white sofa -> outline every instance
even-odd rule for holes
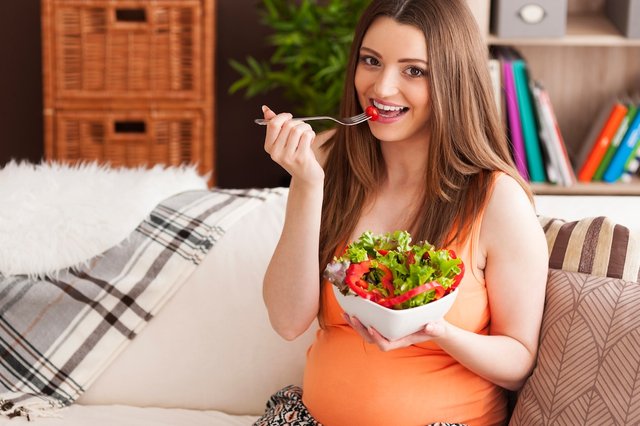
[[[281,231],[286,198],[282,196],[270,199],[243,216],[216,244],[195,271],[172,298],[75,404],[61,411],[58,418],[36,418],[36,424],[73,426],[154,425],[251,425],[262,411],[270,394],[287,384],[300,383],[306,350],[313,337],[313,329],[296,342],[286,342],[274,333],[269,324],[261,293],[262,277]],[[27,419],[15,417],[9,424],[20,424]]]
[[[315,326],[295,342],[286,342],[272,331],[262,299],[262,277],[281,230],[286,200],[284,196],[269,200],[247,214],[233,226],[209,253],[204,261],[176,294],[142,332],[108,368],[75,404],[61,411],[59,418],[37,418],[34,424],[43,426],[62,425],[66,426],[221,425],[251,425],[263,410],[267,399],[272,393],[288,384],[300,384],[307,347],[313,339]],[[631,212],[624,225],[640,230],[640,197],[613,197],[604,204],[595,198],[586,200],[574,212],[576,197],[539,197],[541,214],[563,218],[569,210],[579,217]],[[24,417],[11,420],[0,419],[10,425],[26,423]]]

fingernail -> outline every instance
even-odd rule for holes
[[[367,329],[368,333],[372,336],[374,335],[372,327],[367,327]]]
[[[261,105],[263,106],[261,108],[263,113],[267,111],[268,109],[269,108],[265,105]]]

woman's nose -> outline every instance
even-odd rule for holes
[[[380,97],[386,97],[394,95],[398,92],[398,86],[397,77],[392,72],[386,71],[379,73],[375,83],[375,88],[376,94]]]

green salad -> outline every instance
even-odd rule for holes
[[[406,231],[397,231],[380,235],[366,231],[356,240],[349,244],[342,255],[335,257],[327,266],[323,275],[340,290],[342,294],[354,294],[389,308],[396,309],[405,309],[420,306],[441,298],[455,290],[464,275],[464,264],[456,255],[454,251],[449,249],[437,249],[431,244],[425,241],[411,245],[411,235]]]

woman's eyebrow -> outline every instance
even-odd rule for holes
[[[426,66],[428,63],[427,61],[423,59],[413,58],[403,58],[398,60],[398,62],[403,63],[410,63],[419,62],[424,63]],[[382,59],[382,55],[373,49],[366,47],[362,46],[360,50],[362,52],[367,52],[372,54]]]

